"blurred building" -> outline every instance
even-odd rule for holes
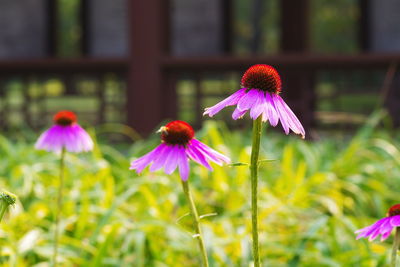
[[[55,110],[66,108],[76,110],[87,123],[125,122],[142,132],[148,132],[164,119],[181,118],[200,126],[202,110],[238,88],[241,72],[251,64],[264,63],[276,66],[283,76],[285,96],[306,125],[350,125],[360,123],[382,100],[393,114],[400,111],[398,87],[397,62],[400,58],[399,2],[395,0],[332,1],[324,0],[268,0],[168,0],[143,1],[113,0],[0,0],[0,20],[3,26],[0,30],[0,119],[2,127],[18,127],[26,123],[33,127],[43,127]]]

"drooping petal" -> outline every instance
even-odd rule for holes
[[[177,167],[178,163],[179,147],[180,146],[174,145],[172,146],[170,146],[170,152],[166,160],[164,165],[164,169],[167,174],[171,174]]]
[[[214,150],[209,147],[196,139],[192,139],[191,142],[193,147],[194,145],[198,151],[202,152],[203,155],[210,160],[220,165],[225,162],[225,163],[229,163],[230,161],[230,159],[229,158]]]
[[[377,228],[381,226],[381,224],[385,222],[387,217],[383,218],[377,221],[370,225],[360,229],[359,228],[356,232],[355,230],[356,235],[358,233],[367,234],[371,233],[372,230]]]
[[[248,110],[241,111],[237,108],[236,108],[233,113],[232,116],[233,119],[235,120],[239,119],[243,117],[247,111]]]
[[[206,158],[201,151],[199,151],[196,147],[192,145],[192,142],[191,142],[189,143],[188,144],[186,150],[187,155],[194,161],[202,165],[211,171],[213,170],[213,169],[209,163],[208,163]]]
[[[77,124],[73,124],[75,125],[67,126],[62,126],[64,131],[63,136],[64,140],[63,141],[65,147],[67,151],[79,153],[80,152],[85,152],[89,151],[93,149],[93,142],[87,132]]]
[[[273,100],[272,102],[272,98],[271,93],[267,92],[265,95],[264,102],[264,111],[265,117],[267,117],[271,125],[275,127],[278,123],[279,119],[279,116],[277,112]],[[266,120],[266,119],[264,120],[264,116],[263,119],[265,122]]]
[[[170,152],[171,151],[170,146],[167,145],[163,143],[162,145],[161,143],[162,148],[155,154],[153,158],[153,162],[151,165],[149,170],[152,172],[156,171],[160,169],[164,166],[166,159],[167,159]]]
[[[391,224],[391,219],[393,218],[389,218],[378,228],[380,229],[379,233],[381,234],[385,233],[389,231],[392,231],[393,227]]]
[[[41,134],[35,145],[35,148],[38,149],[43,150],[56,152],[60,152],[62,148],[62,146],[59,138],[59,134],[57,130],[59,128],[55,125],[54,125]]]
[[[225,99],[213,106],[205,109],[205,113],[204,111],[203,116],[206,115],[210,115],[208,116],[212,117],[221,110],[227,106],[236,105],[241,98],[246,94],[246,88],[242,88],[227,98]]]
[[[391,225],[392,227],[396,227],[400,226],[400,215],[394,215],[396,216],[392,216],[390,220]]]
[[[371,241],[375,240],[376,238],[380,233],[380,228],[376,228],[369,236],[368,240]]]
[[[262,114],[264,110],[264,105],[263,107],[264,101],[264,97],[265,93],[263,91],[257,90],[257,97],[255,98],[255,102],[253,106],[250,111],[250,117],[254,120],[255,120]]]
[[[391,230],[381,234],[381,238],[380,241],[382,242],[387,239],[390,235],[392,231],[392,228]]]
[[[164,150],[165,145],[163,144],[161,144],[158,146],[153,150],[141,157],[131,162],[130,169],[132,170],[136,170],[138,174],[139,173],[149,164],[155,159],[160,152]]]
[[[289,127],[294,133],[302,135],[303,139],[305,136],[305,131],[303,127],[298,119],[292,111],[284,101],[279,95],[273,95],[272,99],[275,105],[276,109],[279,114],[280,120],[286,134],[290,133],[289,132]]]
[[[188,157],[186,154],[185,148],[182,146],[180,146],[178,152],[178,161],[179,171],[181,178],[183,181],[187,181],[189,176],[189,162]]]
[[[93,142],[91,138],[87,132],[79,125],[75,123],[75,124],[65,126],[61,125],[53,125],[41,135],[35,145],[35,148],[44,150],[51,151],[58,153],[64,148],[69,152],[76,152],[76,153],[89,151],[93,149]]]
[[[386,217],[377,221],[373,224],[364,228],[360,229],[354,232],[359,234],[356,239],[357,239],[369,236],[372,233],[377,229],[379,229],[381,225],[385,222],[386,222],[387,218],[388,217]]]
[[[237,107],[240,111],[248,110],[252,108],[254,104],[255,104],[258,97],[258,91],[260,91],[256,89],[252,89],[244,95],[238,102]]]

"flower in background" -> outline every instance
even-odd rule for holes
[[[381,219],[377,221],[373,224],[364,228],[358,230],[354,233],[358,233],[357,239],[364,238],[368,237],[370,242],[376,239],[380,234],[381,236],[380,240],[383,241],[387,239],[390,235],[394,227],[400,227],[400,204],[396,204],[390,208],[388,212],[388,216]]]
[[[146,166],[151,164],[150,169],[151,172],[161,169],[163,166],[166,173],[171,174],[178,166],[182,181],[187,181],[189,174],[189,158],[211,170],[213,170],[209,163],[209,160],[220,165],[224,162],[229,163],[230,159],[216,151],[194,138],[194,130],[187,122],[176,120],[178,121],[173,121],[160,128],[162,143],[149,153],[138,159],[135,160],[131,163],[130,170],[136,170],[139,174]]]
[[[63,148],[69,152],[76,152],[76,153],[89,151],[93,149],[93,142],[91,138],[87,132],[77,123],[77,116],[73,112],[65,110],[66,111],[61,111],[56,114],[53,119],[54,125],[52,126],[41,135],[35,145],[35,148],[50,151],[56,152],[60,152]]]
[[[263,122],[269,121],[272,126],[276,126],[279,120],[286,134],[289,134],[290,129],[295,133],[305,137],[305,131],[301,123],[292,111],[280,96],[281,88],[281,80],[277,71],[271,66],[262,64],[258,64],[251,67],[245,72],[240,83],[242,88],[227,98],[213,106],[205,109],[204,115],[208,115],[212,117],[224,108],[228,106],[237,105],[231,117],[235,120],[243,117],[250,110],[250,116],[254,121],[261,115]]]

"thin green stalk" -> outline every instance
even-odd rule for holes
[[[206,250],[200,225],[200,219],[190,191],[188,181],[183,181],[182,179],[182,184],[183,190],[188,201],[189,202],[190,210],[194,220],[195,232],[195,237],[197,238],[199,247],[202,255],[203,262],[203,266],[207,267],[209,266],[208,262],[208,258]]]
[[[395,236],[393,243],[392,253],[391,264],[392,267],[397,267],[397,255],[400,243],[400,227],[396,227],[396,231]]]
[[[2,201],[2,203],[0,209],[0,222],[1,222],[5,213],[8,209],[9,205],[8,205]]]
[[[8,209],[9,207],[14,205],[16,201],[16,196],[13,194],[4,190],[0,194],[0,222],[1,222],[3,218],[5,213]]]
[[[251,191],[252,225],[253,256],[254,260],[254,267],[259,267],[260,265],[259,249],[258,232],[258,207],[257,203],[258,193],[258,172],[259,160],[260,142],[261,136],[262,120],[261,116],[253,121],[253,126],[252,147],[250,168],[251,176]]]
[[[64,172],[65,162],[64,164],[65,158],[65,148],[63,148],[61,152],[60,162],[59,169],[60,167],[59,174],[59,183],[57,199],[57,203],[55,221],[54,241],[53,262],[52,266],[57,266],[58,247],[59,239],[59,223],[61,215],[62,205],[62,201],[64,182]]]

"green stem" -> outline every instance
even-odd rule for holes
[[[260,144],[262,123],[261,116],[253,121],[253,126],[252,147],[250,168],[251,176],[251,192],[252,224],[253,255],[254,261],[254,267],[259,267],[260,265],[259,249],[258,232],[258,207],[257,203],[258,191],[258,173]]]
[[[13,194],[4,190],[0,193],[0,222],[1,222],[4,216],[4,215],[9,208],[9,207],[14,205],[17,197]]]
[[[0,214],[0,222],[2,221],[3,217],[9,206],[9,204],[4,201],[1,201]]]
[[[392,253],[391,264],[392,267],[396,267],[397,265],[397,253],[399,248],[400,242],[400,228],[398,227],[396,227],[396,232],[395,237],[393,243]]]
[[[183,190],[188,201],[190,205],[191,214],[192,214],[194,221],[195,230],[197,241],[198,239],[198,243],[202,256],[203,262],[203,266],[207,267],[209,266],[208,261],[208,259],[206,249],[204,244],[202,232],[200,226],[200,219],[190,191],[188,181],[183,181],[182,179],[182,184]]]
[[[60,167],[59,180],[59,185],[57,199],[57,203],[55,221],[54,241],[53,262],[52,266],[57,266],[58,247],[59,239],[59,223],[61,215],[62,205],[62,201],[64,182],[64,172],[65,162],[64,164],[65,158],[65,148],[63,148],[61,152],[60,162],[59,169]]]

